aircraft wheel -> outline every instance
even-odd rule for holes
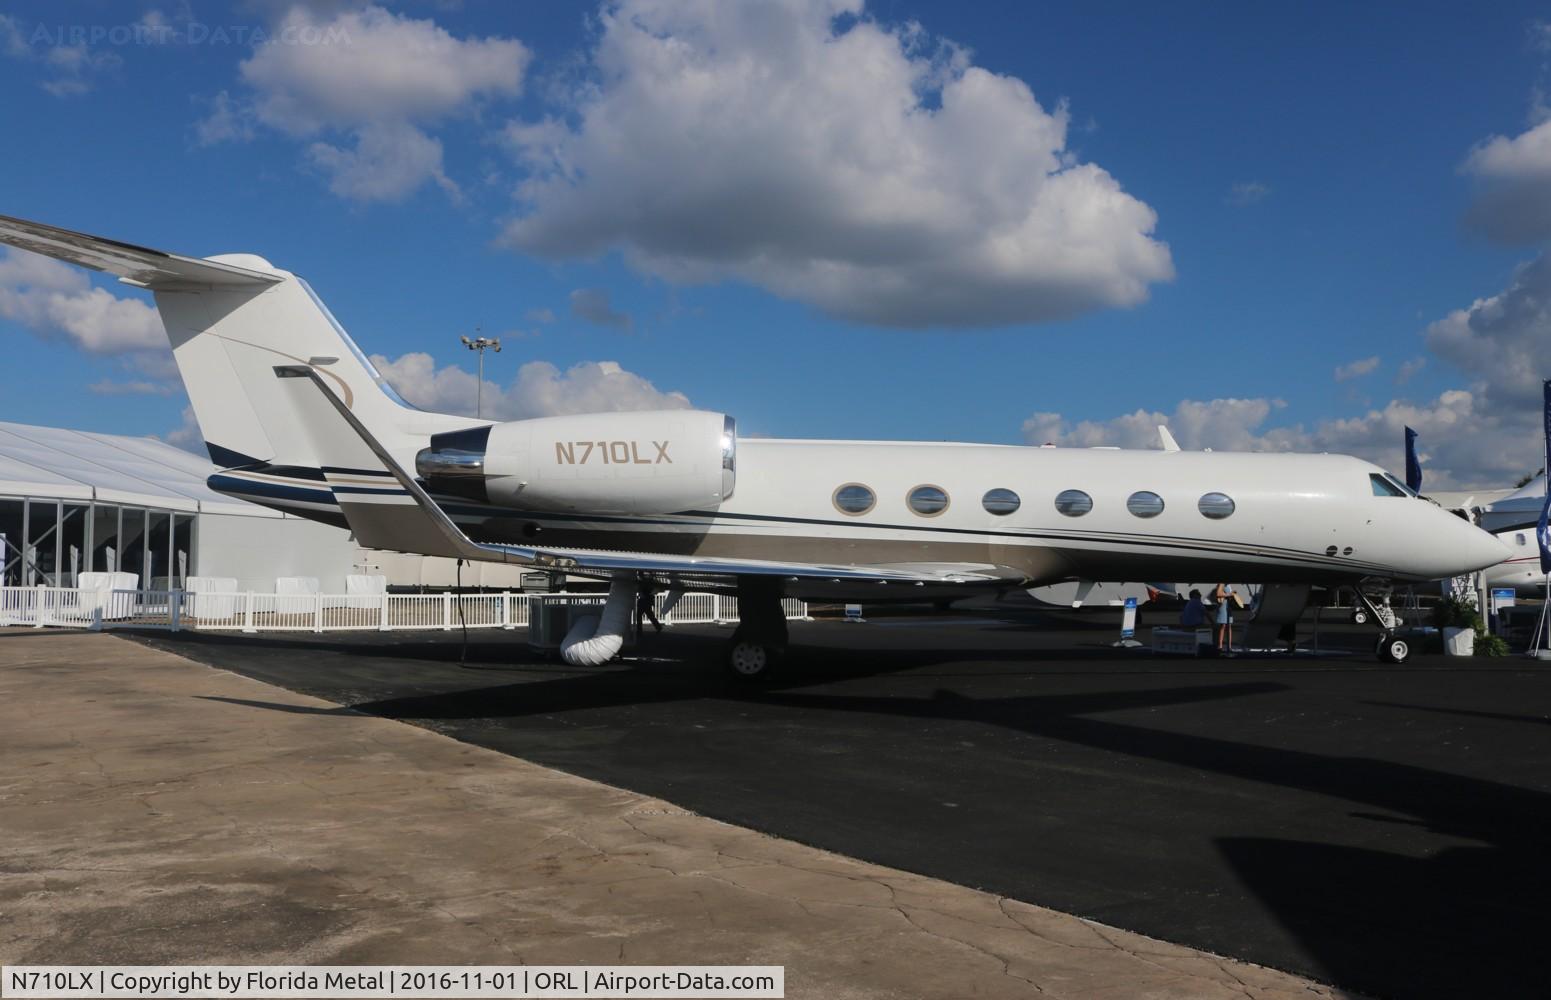
[[[728,647],[726,658],[726,665],[731,675],[737,680],[749,682],[766,680],[773,674],[781,656],[781,647],[749,640],[737,640]]]
[[[1410,654],[1409,643],[1405,639],[1391,636],[1387,636],[1380,639],[1376,652],[1380,661],[1400,664],[1406,662]]]
[[[1366,624],[1369,619],[1366,609],[1359,608],[1353,610],[1352,620],[1354,624],[1361,625]]]

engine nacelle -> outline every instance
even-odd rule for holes
[[[736,470],[736,425],[732,417],[703,411],[675,410],[592,414],[521,420],[438,434],[417,455],[415,468],[429,489],[523,510],[609,514],[663,514],[718,505],[734,493]]]

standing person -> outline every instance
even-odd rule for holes
[[[1229,657],[1233,656],[1232,647],[1232,609],[1233,589],[1228,585],[1219,583],[1215,589],[1214,596],[1216,603],[1217,646],[1220,655]]]
[[[1186,627],[1195,627],[1204,626],[1207,622],[1206,609],[1199,589],[1192,589],[1189,593],[1189,599],[1180,611],[1180,625]]]
[[[643,616],[650,621],[657,633],[662,633],[663,626],[658,619],[654,609],[655,601],[655,593],[649,588],[643,587],[638,594],[636,603],[634,624],[637,635],[641,633]]]

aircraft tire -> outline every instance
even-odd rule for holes
[[[730,676],[741,683],[757,683],[769,680],[778,668],[784,649],[776,645],[745,639],[736,639],[728,646],[725,657],[725,665]]]
[[[1408,640],[1392,636],[1381,637],[1376,651],[1379,659],[1384,662],[1402,664],[1408,660],[1411,653]]]

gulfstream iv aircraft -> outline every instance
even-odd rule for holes
[[[578,622],[562,649],[572,663],[601,663],[617,654],[642,589],[720,588],[739,595],[741,622],[728,650],[729,665],[746,676],[763,675],[785,647],[781,596],[862,601],[941,599],[1063,580],[1222,580],[1302,587],[1318,583],[1439,579],[1498,563],[1507,553],[1495,538],[1411,493],[1379,467],[1346,456],[1040,448],[972,444],[739,439],[732,416],[698,411],[607,413],[498,422],[420,411],[396,395],[302,278],[246,253],[194,259],[1,216],[0,241],[106,272],[152,292],[217,473],[208,482],[215,491],[348,528],[365,547],[557,569],[611,581],[602,619]],[[1385,634],[1379,654],[1404,659],[1405,640]]]

